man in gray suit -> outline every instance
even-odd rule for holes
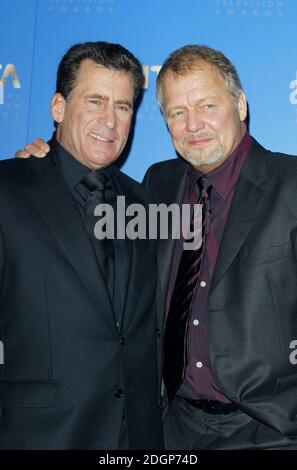
[[[202,256],[191,265],[189,258],[182,250],[181,241],[159,241],[161,305],[160,310],[165,313],[166,321],[164,336],[164,379],[167,392],[165,419],[164,418],[166,447],[176,449],[230,449],[297,448],[297,380],[296,361],[292,361],[292,350],[297,338],[297,248],[296,244],[297,228],[297,158],[281,154],[274,154],[264,149],[248,134],[246,122],[247,112],[246,98],[234,66],[221,52],[202,46],[190,45],[173,52],[165,62],[157,79],[157,95],[175,148],[182,158],[152,165],[145,178],[146,185],[159,200],[168,204],[177,203],[200,202],[204,190],[207,202],[210,227],[204,238]]]

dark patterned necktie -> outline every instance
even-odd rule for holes
[[[198,204],[201,204],[202,210],[201,227],[199,227],[201,239],[201,244],[198,249],[194,250],[184,249],[182,254],[172,295],[165,329],[164,344],[164,380],[169,400],[173,398],[184,378],[187,361],[187,331],[192,305],[194,298],[195,292],[199,285],[199,280],[206,242],[206,238],[210,227],[211,215],[209,196],[211,186],[205,176],[201,176],[198,181],[200,193]],[[195,233],[197,227],[194,227],[193,218],[192,216],[191,233]]]
[[[100,239],[96,239],[94,231],[95,225],[98,219],[94,215],[95,208],[98,204],[102,204],[106,202],[105,193],[106,192],[107,176],[101,171],[90,171],[83,179],[81,182],[89,190],[89,195],[87,199],[83,210],[82,219],[90,236],[96,252],[96,256],[104,277],[112,300],[113,300],[114,278],[114,247],[113,240],[108,238]]]

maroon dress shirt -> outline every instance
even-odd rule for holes
[[[187,364],[185,378],[177,394],[184,397],[195,399],[216,400],[225,403],[231,402],[219,389],[215,382],[211,372],[209,361],[207,334],[207,305],[210,286],[218,254],[220,243],[230,208],[236,184],[243,164],[247,156],[251,143],[251,137],[246,133],[236,149],[221,166],[207,174],[208,179],[212,187],[210,193],[211,217],[211,224],[202,262],[200,277],[195,294],[189,321],[187,343]],[[198,203],[199,193],[197,181],[202,174],[190,165],[183,203]],[[167,313],[171,297],[182,252],[182,240],[178,240],[175,249],[167,301]]]

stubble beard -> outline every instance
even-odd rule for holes
[[[223,158],[224,154],[224,150],[222,146],[221,146],[210,152],[203,152],[196,154],[190,151],[186,152],[184,156],[184,159],[190,163],[194,168],[199,169],[199,167],[211,165],[217,162]]]

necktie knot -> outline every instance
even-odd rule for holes
[[[86,175],[81,181],[90,192],[99,191],[104,191],[107,177],[105,175],[102,171],[91,171],[86,174]]]
[[[197,181],[200,192],[200,196],[203,197],[207,197],[209,196],[209,192],[212,185],[210,183],[208,179],[205,175],[202,175]]]

